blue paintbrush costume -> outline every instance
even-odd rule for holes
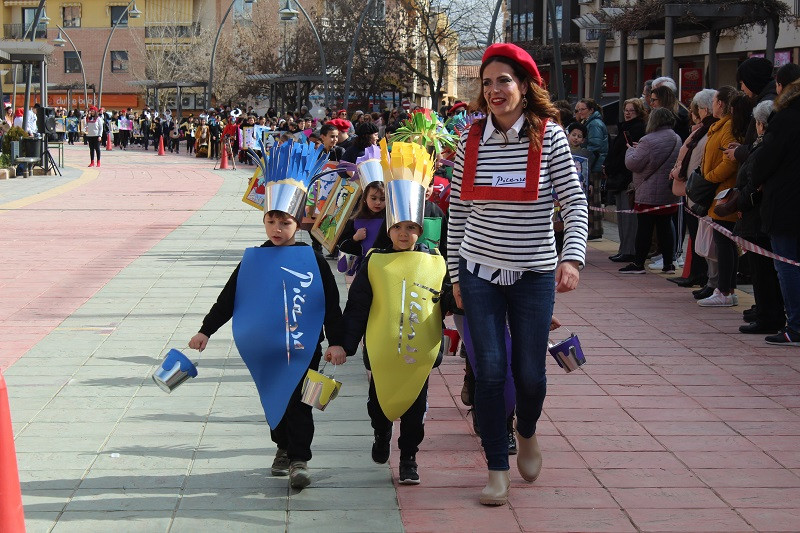
[[[309,368],[317,369],[322,355],[320,343],[327,336],[331,344],[338,344],[342,317],[335,279],[325,259],[304,243],[278,246],[267,240],[262,246],[246,249],[242,259],[204,321],[200,333],[209,336],[231,318],[235,343],[255,382],[272,436],[279,448],[272,474],[285,474],[289,463],[308,461],[311,457],[310,446],[314,431],[311,407],[300,402],[302,381]],[[308,188],[328,158],[308,144],[289,141],[268,151],[262,146],[262,153],[270,155],[257,161],[265,178],[264,213],[301,220]]]

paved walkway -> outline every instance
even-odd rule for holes
[[[767,347],[760,337],[737,334],[741,309],[699,309],[689,293],[655,275],[621,277],[606,259],[613,242],[593,243],[579,291],[558,297],[556,312],[567,328],[579,334],[590,363],[575,373],[565,374],[549,361],[550,388],[539,430],[546,466],[536,484],[525,484],[513,468],[510,506],[484,509],[476,500],[485,478],[485,463],[459,398],[463,373],[462,360],[450,357],[431,378],[426,438],[419,456],[423,484],[416,487],[396,486],[397,451],[388,467],[370,461],[370,429],[364,406],[366,387],[361,362],[353,359],[338,372],[344,395],[317,417],[312,487],[299,493],[289,490],[285,478],[270,478],[268,470],[274,450],[253,385],[233,345],[229,326],[219,331],[200,358],[200,377],[167,396],[150,382],[150,374],[168,348],[185,346],[245,248],[264,239],[259,214],[239,201],[250,171],[212,172],[208,163],[169,154],[162,158],[134,151],[105,153],[100,176],[74,189],[19,208],[0,207],[0,231],[4,251],[0,287],[3,358],[10,395],[29,531],[348,531],[800,531],[800,354],[793,348]],[[67,150],[67,162],[83,162],[82,148]]]

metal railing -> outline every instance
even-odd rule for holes
[[[27,29],[29,28],[30,24],[24,24],[18,23],[16,24],[4,24],[4,38],[9,39],[22,39]],[[47,29],[45,24],[39,24],[35,31],[35,38],[47,38]]]
[[[189,38],[200,35],[201,27],[199,23],[194,23],[190,24],[178,24],[148,25],[145,26],[145,38],[151,38],[169,39],[174,38]]]

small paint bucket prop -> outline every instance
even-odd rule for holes
[[[165,392],[170,393],[185,381],[198,375],[197,363],[193,362],[180,351],[176,349],[171,349],[167,354],[163,362],[160,367],[156,369],[152,376],[153,381]]]
[[[323,374],[327,362],[319,372],[309,368],[304,379],[301,396],[301,401],[305,404],[323,411],[332,400],[336,398],[340,390],[342,383],[333,379],[333,373],[330,377]]]
[[[460,336],[457,330],[445,328],[443,329],[442,348],[442,353],[446,356],[452,356],[456,355],[460,340]]]
[[[548,343],[548,350],[560,367],[569,373],[586,363],[586,360],[577,336],[573,333],[566,339],[557,343],[550,341]]]

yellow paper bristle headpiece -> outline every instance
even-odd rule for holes
[[[386,181],[395,180],[406,180],[416,182],[426,188],[430,182],[433,176],[434,163],[432,158],[424,147],[415,143],[399,142],[395,142],[392,146],[391,158],[388,162],[390,173],[384,172]]]
[[[389,155],[388,145],[385,137],[380,141],[381,163],[385,179],[390,178],[391,174],[390,160]]]

